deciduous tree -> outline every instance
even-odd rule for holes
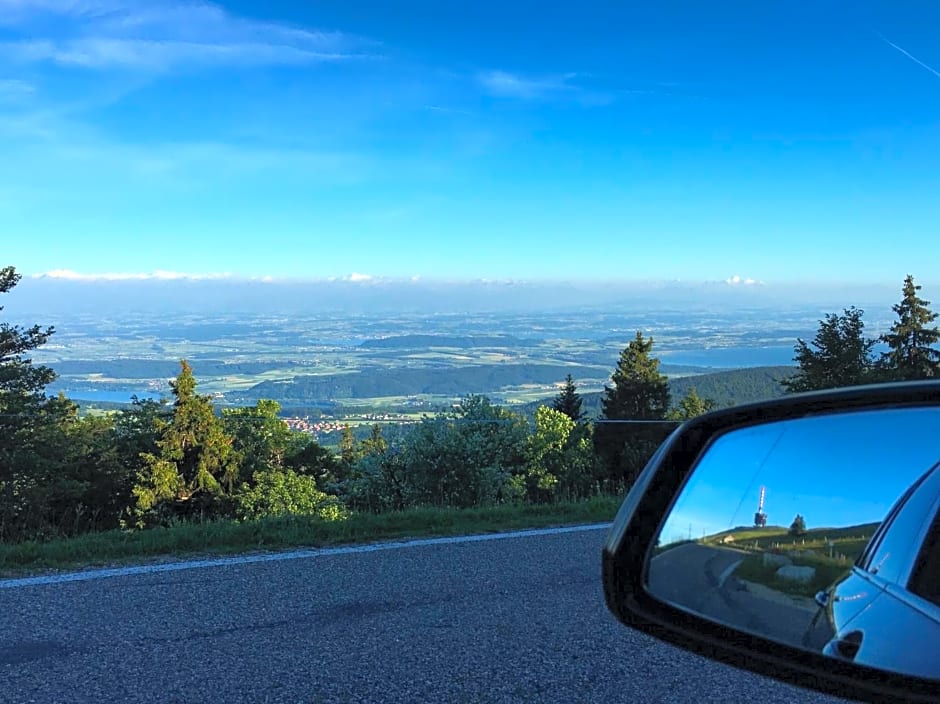
[[[260,400],[252,407],[222,409],[223,429],[232,439],[232,447],[239,465],[242,480],[248,480],[257,472],[283,468],[286,455],[291,449],[292,434],[285,420],[279,417],[280,404],[272,400]]]
[[[348,517],[348,512],[337,497],[328,495],[318,489],[313,477],[298,474],[291,470],[274,470],[258,471],[252,478],[252,482],[244,484],[234,497],[236,515],[243,520],[252,520],[289,515],[304,516],[316,516],[326,521],[340,520]]]
[[[377,423],[372,425],[370,436],[360,443],[360,451],[362,455],[383,455],[388,449],[388,443],[383,434],[381,426]]]

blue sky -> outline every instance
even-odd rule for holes
[[[544,2],[183,2],[176,0],[0,0],[0,227],[4,260],[28,274],[62,270],[88,274],[162,271],[259,277],[410,276],[464,278],[673,280],[866,283],[899,284],[907,272],[929,285],[940,268],[936,224],[940,219],[940,6],[933,2]]]
[[[761,486],[766,486],[765,510],[769,525],[789,526],[797,514],[803,515],[808,528],[850,526],[883,520],[891,506],[915,480],[940,460],[940,451],[933,440],[940,415],[936,408],[873,411],[806,418],[735,431],[719,439],[707,452],[683,489],[662,530],[663,543],[687,538],[690,524],[695,538],[740,526],[752,526]]]

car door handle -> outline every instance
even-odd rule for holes
[[[840,638],[835,639],[833,643],[835,653],[840,657],[849,660],[854,660],[861,646],[863,635],[861,631],[853,631]]]

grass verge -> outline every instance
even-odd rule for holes
[[[746,556],[735,571],[734,576],[747,581],[757,583],[786,594],[811,598],[819,591],[827,588],[851,569],[851,562],[846,560],[837,560],[822,556],[804,556],[791,558],[791,564],[815,568],[814,576],[807,582],[783,579],[776,575],[779,565],[764,565],[761,553]]]
[[[354,514],[348,519],[329,522],[311,517],[288,517],[246,522],[227,520],[208,521],[140,531],[108,531],[69,538],[0,545],[0,577],[20,576],[56,570],[108,566],[205,555],[220,555],[305,547],[320,547],[398,539],[485,533],[532,528],[607,522],[612,520],[622,501],[622,497],[600,496],[583,501],[540,505],[500,506],[476,509],[420,508],[381,514]]]

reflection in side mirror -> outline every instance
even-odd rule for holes
[[[662,526],[648,560],[646,588],[656,598],[705,618],[792,646],[888,671],[940,680],[940,540],[938,536],[940,500],[940,409],[906,408],[812,416],[737,429],[717,438],[699,459]]]

